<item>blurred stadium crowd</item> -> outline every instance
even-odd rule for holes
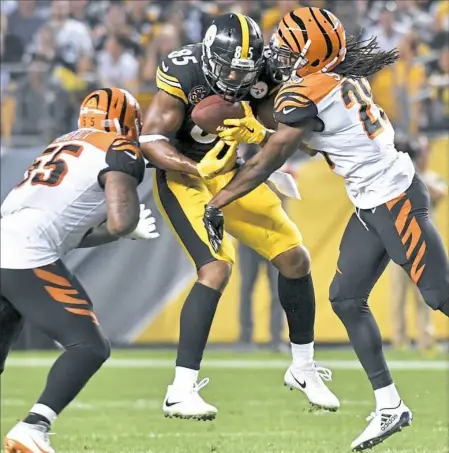
[[[1,129],[3,140],[10,138],[23,141],[37,135],[46,140],[73,128],[79,102],[88,91],[100,86],[121,86],[135,94],[145,109],[155,89],[155,75],[158,62],[162,56],[184,44],[200,41],[206,28],[215,15],[231,11],[247,14],[260,23],[267,42],[280,17],[297,6],[316,6],[329,8],[343,21],[348,34],[363,32],[363,36],[377,35],[382,48],[400,47],[401,59],[394,67],[385,69],[372,80],[375,101],[382,105],[399,132],[408,135],[443,128],[449,118],[449,2],[433,0],[374,1],[370,0],[280,0],[238,1],[222,0],[209,1],[193,0],[75,0],[1,0],[1,78],[2,114]]]

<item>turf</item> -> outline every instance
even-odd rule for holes
[[[363,372],[356,369],[335,369],[331,387],[341,400],[342,406],[338,413],[316,412],[310,413],[304,397],[297,392],[289,392],[281,384],[285,369],[278,362],[288,357],[266,353],[241,354],[211,351],[207,356],[201,375],[210,377],[211,383],[201,391],[206,400],[218,406],[219,414],[215,422],[200,422],[166,419],[160,410],[166,387],[172,378],[173,370],[164,361],[155,367],[135,364],[138,359],[174,359],[173,351],[116,351],[112,358],[134,360],[116,367],[113,362],[98,373],[77,399],[55,423],[52,441],[58,453],[337,453],[350,452],[349,445],[365,426],[365,418],[373,409],[372,393]],[[380,453],[448,453],[449,426],[448,392],[448,369],[422,369],[406,370],[396,369],[393,373],[403,397],[415,414],[413,425],[374,449]],[[24,416],[41,390],[48,370],[48,366],[20,367],[11,362],[2,377],[1,390],[1,434],[8,430],[17,419]],[[319,351],[318,360],[354,360],[353,354],[348,351]],[[221,360],[238,360],[242,368],[218,368],[211,364]],[[390,354],[392,360],[423,360],[414,353]],[[53,354],[28,354],[13,353],[12,358],[53,358]],[[259,364],[257,369],[245,368],[256,360]],[[431,361],[446,360],[446,356],[434,356]],[[262,360],[274,366],[265,369],[261,367]]]

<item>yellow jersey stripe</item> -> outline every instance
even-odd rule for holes
[[[242,36],[242,50],[241,57],[242,59],[246,59],[248,58],[249,50],[249,28],[247,20],[246,20],[245,16],[240,13],[235,13],[238,18],[241,26]]]
[[[189,104],[186,96],[184,92],[179,88],[174,87],[161,80],[161,78],[157,78],[156,81],[157,87],[162,90],[175,97],[181,99],[185,104]]]
[[[168,80],[172,81],[173,82],[180,83],[178,79],[178,78],[169,75],[164,72],[158,66],[157,70],[157,74],[159,74],[164,77]]]

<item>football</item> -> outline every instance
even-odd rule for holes
[[[224,119],[239,119],[244,117],[244,110],[242,106],[239,102],[234,103],[226,101],[217,95],[212,95],[199,102],[194,108],[191,115],[192,120],[204,131],[211,134],[216,134],[218,126],[223,126]]]

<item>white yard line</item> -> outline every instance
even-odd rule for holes
[[[290,362],[286,360],[270,360],[224,359],[211,359],[203,361],[203,368],[218,369],[282,369],[289,366]],[[112,358],[105,363],[105,367],[116,368],[174,368],[174,361],[170,359],[116,359]],[[390,369],[403,370],[449,370],[449,362],[441,361],[421,361],[393,360],[388,362]],[[36,368],[47,367],[51,366],[54,362],[54,358],[11,357],[7,360],[6,367]],[[360,362],[353,360],[326,360],[328,361],[318,362],[318,365],[328,367],[332,369],[352,370],[361,368]]]
[[[91,400],[83,401],[82,399],[73,401],[70,405],[70,410],[83,410],[114,409],[126,408],[129,409],[138,410],[159,409],[161,405],[161,399],[147,399],[129,400],[125,399],[117,400]],[[1,398],[1,407],[19,407],[29,405],[29,401],[15,398]],[[278,407],[279,403],[278,401],[265,400],[252,400],[250,399],[245,401],[245,404],[249,406],[260,407]],[[340,404],[347,406],[367,406],[373,403],[369,400],[342,400]]]

